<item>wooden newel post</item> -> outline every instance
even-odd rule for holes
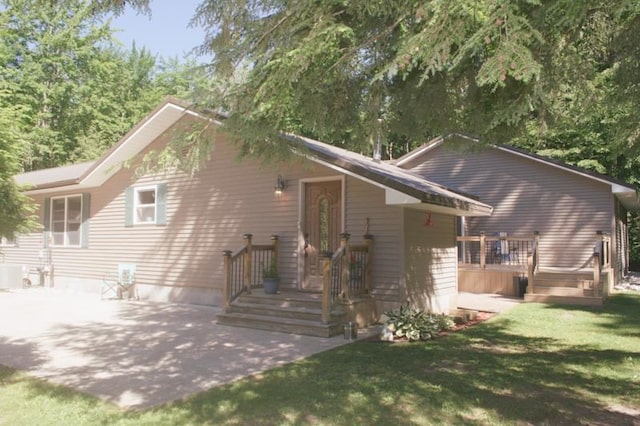
[[[325,258],[322,265],[323,271],[323,283],[322,304],[322,308],[321,321],[326,324],[330,323],[331,300],[331,276],[330,272],[331,268],[331,260]]]
[[[480,269],[484,269],[486,265],[486,254],[485,247],[486,241],[485,232],[481,230],[480,235]]]
[[[351,257],[349,247],[349,242],[350,234],[346,233],[340,234],[341,242],[341,247],[344,251],[341,261],[341,268],[342,272],[341,279],[341,295],[344,300],[349,300],[350,267],[350,263]]]
[[[244,234],[243,238],[246,250],[244,255],[243,276],[243,286],[247,294],[251,294],[251,285],[252,257],[252,234]]]
[[[230,250],[224,250],[223,253],[223,262],[224,267],[223,272],[223,307],[227,312],[230,306],[230,291],[231,293],[230,284],[230,261],[232,253]]]
[[[372,293],[372,284],[373,252],[373,235],[369,234],[365,234],[364,237],[365,244],[367,248],[366,264],[365,271],[365,288],[366,294],[370,296]]]
[[[278,271],[279,259],[279,239],[277,235],[271,235],[271,241],[273,248],[273,259],[272,259],[275,264],[276,270],[276,272],[280,272]]]

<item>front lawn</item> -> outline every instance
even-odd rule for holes
[[[0,425],[161,424],[334,424],[343,425],[366,424],[597,424],[634,425],[640,417],[640,294],[618,294],[610,298],[602,310],[534,304],[523,304],[509,312],[472,328],[430,342],[393,344],[369,341],[351,344],[263,374],[199,394],[187,400],[145,411],[123,411],[90,397],[33,379],[11,369],[0,368]]]

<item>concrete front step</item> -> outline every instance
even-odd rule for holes
[[[603,299],[601,297],[579,296],[578,297],[572,296],[554,295],[546,294],[533,294],[527,293],[524,298],[525,302],[531,302],[555,304],[577,305],[586,306],[601,307],[603,303]]]
[[[319,321],[312,321],[289,318],[239,313],[218,314],[217,321],[220,324],[256,329],[282,332],[305,335],[320,337],[329,337],[343,333],[343,325],[339,323],[324,324]]]

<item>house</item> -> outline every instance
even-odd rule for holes
[[[458,291],[485,291],[513,294],[520,279],[528,278],[527,298],[565,290],[554,287],[567,279],[556,276],[553,286],[544,280],[545,268],[590,274],[578,277],[579,301],[602,301],[606,291],[603,282],[618,278],[627,267],[626,212],[639,210],[634,187],[504,147],[493,147],[471,154],[446,150],[445,142],[457,141],[474,147],[479,144],[462,137],[438,139],[392,163],[373,160],[359,154],[296,135],[281,135],[294,153],[292,162],[267,165],[253,158],[238,159],[237,147],[225,137],[223,123],[194,111],[179,100],[167,99],[96,161],[21,174],[15,178],[36,203],[43,229],[3,242],[4,270],[24,267],[38,284],[101,294],[106,276],[124,263],[135,265],[135,290],[141,299],[215,305],[225,308],[218,321],[230,324],[326,336],[338,333],[346,320],[356,320],[361,326],[376,320],[379,313],[406,303],[441,313],[457,307]],[[191,175],[177,170],[139,175],[127,163],[137,164],[145,155],[162,149],[192,127],[210,124],[211,153],[205,167]],[[274,264],[280,279],[280,295],[264,295],[261,272]],[[600,246],[596,263],[593,250],[597,237]]]
[[[593,304],[599,305],[614,283],[618,282],[629,269],[629,250],[627,233],[628,213],[640,211],[637,189],[632,185],[595,173],[579,169],[508,146],[487,146],[468,136],[455,134],[437,138],[394,162],[397,167],[459,191],[477,196],[479,200],[494,207],[491,216],[461,217],[458,222],[459,246],[459,291],[492,292],[515,296],[514,280],[529,274],[527,261],[535,245],[536,269],[534,276],[528,276],[529,284],[525,300]],[[594,264],[594,252],[598,259]]]
[[[97,161],[20,174],[15,181],[29,186],[26,192],[36,202],[43,230],[18,236],[3,249],[5,265],[22,265],[45,276],[45,285],[100,293],[105,275],[124,263],[136,264],[136,291],[141,299],[194,303],[224,306],[230,316],[219,318],[230,323],[258,316],[255,297],[262,291],[253,289],[261,282],[260,270],[273,260],[279,272],[281,293],[292,298],[286,305],[306,302],[292,299],[315,296],[321,314],[317,322],[327,326],[318,335],[336,334],[345,318],[344,312],[364,325],[386,309],[407,303],[442,313],[456,307],[457,287],[456,218],[491,215],[492,206],[398,167],[313,140],[292,135],[283,135],[283,143],[288,143],[295,154],[291,163],[265,165],[250,157],[239,161],[236,148],[224,135],[223,124],[199,114],[180,101],[168,98]],[[210,123],[214,128],[211,154],[205,168],[192,175],[177,171],[139,176],[123,164],[165,147],[180,131],[198,123]],[[258,326],[266,327],[265,312],[261,311]],[[334,317],[337,305],[348,306],[346,310]],[[296,331],[296,327],[281,324],[280,330]]]

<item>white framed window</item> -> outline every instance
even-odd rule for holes
[[[16,239],[15,237],[11,238],[9,238],[2,236],[4,237],[0,237],[0,247],[14,247],[18,244],[16,244]]]
[[[51,198],[50,203],[50,219],[51,245],[62,247],[80,247],[82,243],[83,200],[82,195],[72,195],[67,196]]]
[[[134,210],[134,224],[155,224],[157,221],[157,186],[147,186],[134,188],[134,194],[133,198],[134,204],[133,208]]]

